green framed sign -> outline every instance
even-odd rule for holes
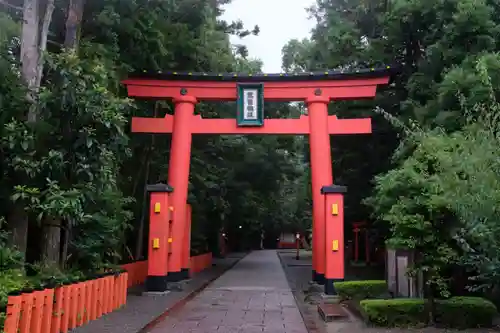
[[[263,126],[264,122],[264,90],[263,84],[259,83],[257,84],[252,83],[248,84],[237,84],[237,126]]]

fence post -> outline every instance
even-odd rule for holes
[[[123,301],[123,305],[125,305],[127,301],[127,292],[128,278],[128,274],[126,271],[124,274],[123,272],[124,278],[124,283],[122,289]]]
[[[106,278],[108,287],[108,289],[106,301],[106,305],[107,313],[109,313],[113,311],[113,307],[112,305],[113,301],[114,285],[114,279],[113,275],[109,274]]]
[[[85,290],[85,296],[84,294],[85,300],[85,305],[83,321],[84,325],[90,321],[91,315],[92,294],[92,282],[93,281],[89,280],[85,282],[86,285]]]
[[[6,311],[6,318],[4,324],[4,333],[18,333],[18,329],[20,324],[20,319],[22,300],[22,295],[13,295],[8,297],[8,301]]]
[[[69,287],[71,291],[70,293],[71,297],[70,302],[70,308],[69,323],[68,328],[73,330],[76,326],[77,317],[78,297],[78,284],[72,284],[67,287]]]
[[[45,298],[43,290],[35,290],[33,293],[33,304],[30,325],[30,333],[40,333],[42,321],[43,309],[44,298]]]
[[[99,278],[96,282],[97,283],[96,302],[97,300],[96,311],[96,318],[100,318],[103,314],[103,306],[102,302],[103,298],[103,291],[104,293],[103,286],[103,278]]]
[[[76,327],[80,327],[83,323],[85,307],[85,292],[86,282],[82,281],[77,284],[78,293],[77,304],[77,312]]]
[[[64,292],[65,290],[63,286],[58,286],[55,290],[54,294],[55,300],[54,308],[53,309],[50,330],[51,333],[60,333],[61,331],[61,320],[62,314],[64,307]]]
[[[90,311],[89,320],[91,321],[96,319],[97,317],[97,292],[98,294],[97,285],[97,280],[92,280],[91,283],[91,298]]]
[[[54,303],[54,289],[44,289],[43,292],[43,301],[42,314],[41,333],[50,333],[51,331],[51,327],[52,315]]]
[[[71,296],[71,292],[70,285],[65,284],[60,288],[64,288],[63,294],[64,298],[63,298],[61,314],[60,331],[63,333],[67,333],[68,331],[69,320],[70,312]]]
[[[32,310],[33,306],[33,292],[22,293],[22,295],[21,316],[19,333],[30,333],[31,319]]]

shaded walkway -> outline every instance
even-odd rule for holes
[[[194,275],[192,279],[185,284],[182,291],[171,292],[164,296],[139,296],[143,290],[142,287],[129,289],[129,293],[127,297],[127,304],[122,308],[106,315],[85,325],[72,330],[71,333],[137,333],[152,321],[154,321],[166,311],[171,309],[188,297],[192,293],[214,279],[221,276],[221,274],[246,255],[243,253],[232,253],[225,258],[214,258],[213,262],[215,266]]]
[[[210,285],[177,313],[173,314],[150,332],[157,333],[173,332],[178,333],[240,332],[245,333],[264,332],[285,333],[307,333],[305,326],[289,286],[278,257],[276,251],[269,250],[252,252]]]

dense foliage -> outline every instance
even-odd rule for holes
[[[246,36],[259,33],[259,27],[245,28],[241,22],[225,22],[220,17],[227,0],[123,1],[69,0],[67,4],[50,0],[0,1],[0,65],[0,214],[5,220],[0,227],[1,279],[13,280],[30,275],[47,276],[100,270],[124,261],[143,259],[148,220],[146,185],[167,179],[170,137],[130,134],[129,121],[132,115],[160,117],[174,111],[170,101],[130,101],[119,82],[131,71],[153,70],[218,71],[257,72],[262,67],[259,60],[251,59],[243,46],[229,44],[229,35]],[[283,69],[290,72],[389,65],[400,68],[392,83],[379,91],[374,101],[331,102],[330,113],[342,118],[373,116],[374,133],[369,136],[340,136],[332,138],[335,183],[349,186],[346,202],[346,225],[359,221],[378,222],[378,248],[386,238],[389,246],[415,250],[417,259],[410,273],[424,275],[430,299],[449,296],[457,266],[469,278],[468,287],[490,291],[500,286],[500,233],[497,203],[500,198],[499,134],[500,32],[500,6],[494,0],[372,0],[356,1],[318,0],[308,13],[317,21],[309,39],[291,41],[283,47]],[[262,229],[271,240],[281,231],[308,231],[311,223],[311,198],[307,139],[300,137],[196,136],[193,140],[190,192],[193,209],[192,251],[217,250],[219,232],[224,229],[236,250],[259,245]],[[234,117],[235,104],[201,103],[195,111],[205,117]],[[271,104],[265,106],[267,117],[296,117],[305,112],[302,105]],[[0,288],[0,308],[5,293]]]

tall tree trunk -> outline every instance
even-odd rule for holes
[[[65,48],[70,49],[76,50],[78,46],[79,42],[79,33],[81,26],[82,19],[85,2],[85,0],[70,0],[68,9],[68,13],[65,26],[66,30],[64,44]]]
[[[39,52],[36,71],[36,81],[34,89],[35,89],[36,97],[37,99],[43,75],[44,59],[44,53],[46,52],[49,29],[54,9],[55,8],[54,3],[55,0],[46,0],[44,14],[42,22],[40,29],[39,43],[38,48]],[[37,111],[35,108],[35,122],[37,117]]]
[[[40,5],[39,0],[25,0],[23,8],[23,22],[21,38],[21,75],[28,89],[27,99],[32,105],[29,110],[27,118],[29,122],[36,122],[36,112],[35,99],[37,79],[37,72],[40,54],[39,55],[40,25],[40,14],[39,9]]]
[[[38,96],[43,75],[44,61],[44,53],[46,52],[49,29],[54,9],[54,0],[41,0],[44,5],[43,17],[39,30],[38,56],[37,58],[35,84],[30,88],[33,98],[28,119],[29,122],[36,122],[38,118]],[[61,226],[61,219],[56,219],[48,216],[42,228],[41,242],[42,246],[42,260],[48,264],[59,264],[60,256]]]
[[[47,0],[41,4],[39,0],[25,0],[23,6],[23,21],[21,37],[21,53],[20,57],[21,65],[21,76],[28,89],[27,100],[31,103],[27,116],[28,123],[35,123],[37,119],[37,104],[36,102],[40,84],[43,65],[42,53],[46,50],[47,36],[54,8],[54,0]],[[26,253],[28,226],[29,222],[27,213],[24,210],[24,204],[21,202],[14,203],[13,211],[9,217],[8,224],[13,236],[12,237],[13,244],[23,253]],[[44,15],[41,27],[40,25],[41,5],[44,5],[43,11]]]
[[[27,248],[27,243],[28,227],[29,223],[27,214],[26,214],[21,203],[14,203],[13,209],[10,213],[7,218],[7,227],[10,232],[10,240],[12,245],[14,246],[25,256]]]
[[[64,241],[62,249],[60,263],[61,263],[63,268],[67,266],[67,262],[69,258],[68,256],[70,239],[71,239],[72,235],[72,227],[73,223],[71,219],[66,220],[66,227],[64,230]]]
[[[62,220],[49,220],[42,230],[42,251],[44,260],[65,265],[68,257],[68,250],[71,233],[71,221],[67,222],[68,227],[65,230],[65,234],[63,248],[61,254],[61,232]],[[83,8],[85,0],[70,0],[66,22],[66,30],[64,46],[68,49],[76,49],[79,41],[78,33],[83,15]],[[43,60],[42,56],[46,49],[48,31],[54,6],[54,0],[47,0],[47,5],[42,26],[40,48],[40,58],[37,69],[37,87],[39,88],[43,72]]]
[[[42,237],[41,241],[42,245],[42,259],[44,263],[51,264],[59,264],[60,257],[61,233],[61,220],[59,219],[47,218],[44,222],[42,233]]]
[[[22,78],[28,89],[27,98],[31,105],[35,105],[35,89],[37,78],[37,69],[39,57],[38,47],[39,43],[39,0],[25,0],[23,7],[23,23],[21,37],[21,52],[20,57],[21,65],[21,72]],[[28,224],[29,224],[28,216],[24,209],[24,204],[21,200],[14,203],[12,211],[8,218],[8,226],[12,235],[12,242],[15,247],[25,255],[27,247]],[[35,121],[31,106],[26,117],[28,121]]]

